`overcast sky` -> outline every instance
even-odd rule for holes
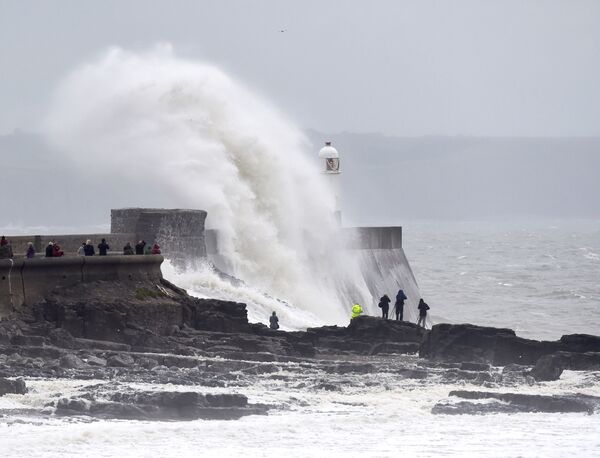
[[[79,64],[93,58],[111,45],[143,50],[159,42],[171,42],[179,55],[213,62],[268,97],[302,127],[327,132],[377,132],[400,136],[431,135],[524,136],[600,136],[600,0],[490,0],[290,1],[106,0],[96,2],[76,0],[48,1],[0,0],[0,134],[14,129],[35,130],[45,110],[52,90],[64,75]]]

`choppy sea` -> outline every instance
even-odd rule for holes
[[[403,240],[404,248],[420,287],[421,293],[431,308],[432,322],[463,322],[515,329],[520,336],[537,339],[556,339],[564,334],[577,333],[600,334],[600,220],[575,221],[571,220],[537,221],[437,223],[417,222],[404,224]]]
[[[489,389],[463,382],[444,384],[421,380],[401,380],[392,373],[358,375],[337,393],[318,391],[272,379],[267,375],[253,386],[227,390],[246,394],[251,401],[277,404],[285,407],[266,416],[248,417],[235,421],[150,422],[114,421],[93,421],[83,418],[58,418],[34,419],[17,413],[0,418],[0,449],[4,456],[169,457],[205,456],[374,457],[409,456],[463,456],[527,457],[600,456],[600,420],[597,414],[503,414],[450,416],[430,414],[432,406],[454,389]],[[404,223],[404,246],[424,297],[431,307],[433,321],[465,322],[514,328],[524,337],[555,339],[566,333],[600,334],[600,221]],[[76,392],[79,385],[99,381],[25,380],[32,391],[26,396],[8,395],[0,398],[0,409],[24,409],[42,406],[50,397]],[[559,381],[511,387],[509,391],[534,394],[579,393],[600,396],[599,373],[565,372]],[[194,387],[204,393],[207,387]],[[172,386],[168,389],[191,389]],[[165,388],[157,385],[145,389]]]

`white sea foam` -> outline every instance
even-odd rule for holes
[[[268,103],[213,65],[178,58],[167,44],[144,53],[135,53],[116,48],[111,49],[98,59],[75,70],[59,87],[44,129],[52,144],[82,169],[90,167],[115,187],[124,180],[140,183],[140,195],[131,197],[131,205],[136,206],[151,200],[147,195],[167,194],[175,207],[202,208],[208,211],[208,226],[219,230],[219,250],[232,264],[233,273],[255,289],[242,288],[235,300],[250,299],[250,312],[265,319],[266,309],[284,311],[286,302],[298,309],[296,325],[312,324],[316,316],[323,322],[345,322],[352,301],[369,301],[368,289],[361,282],[355,260],[338,249],[336,224],[333,217],[334,197],[307,155],[310,148],[302,132]],[[176,278],[182,286],[202,294],[211,294],[207,284],[218,280],[203,269],[195,275]],[[284,301],[251,300],[260,291]],[[230,287],[219,282],[217,294],[235,296]],[[338,284],[353,284],[352,292],[340,297]]]

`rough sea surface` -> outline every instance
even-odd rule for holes
[[[470,323],[515,329],[519,336],[537,339],[556,339],[565,334],[579,333],[600,334],[600,220],[574,221],[545,221],[435,223],[404,223],[404,248],[420,287],[421,293],[431,307],[432,322]]]
[[[565,371],[559,381],[499,388],[475,386],[467,382],[443,383],[432,380],[406,380],[394,373],[354,374],[336,378],[307,367],[292,385],[265,373],[253,386],[222,388],[168,386],[168,389],[236,392],[248,395],[250,402],[279,405],[269,415],[245,417],[237,421],[147,422],[120,421],[92,421],[88,418],[34,418],[27,416],[27,408],[43,406],[50,398],[75,392],[83,385],[99,382],[92,380],[25,380],[31,391],[26,396],[8,395],[0,398],[0,410],[12,409],[12,413],[0,418],[0,450],[10,457],[106,457],[269,456],[284,457],[330,456],[373,457],[410,456],[471,456],[526,457],[600,456],[600,419],[597,415],[532,413],[475,415],[433,415],[430,409],[453,389],[468,389],[539,394],[581,393],[600,397],[600,374]],[[432,321],[466,322],[515,328],[521,336],[552,339],[566,333],[600,334],[600,221],[572,222],[427,224],[405,224],[404,244],[423,295],[432,307]],[[340,387],[338,392],[318,390],[306,381],[321,379]],[[165,389],[157,385],[145,385],[143,389]],[[281,376],[293,370],[282,367]]]

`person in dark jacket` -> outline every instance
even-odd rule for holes
[[[11,245],[8,242],[3,245],[0,245],[0,259],[12,259],[13,257],[13,253]]]
[[[107,240],[103,238],[100,244],[98,244],[99,256],[106,256],[107,254],[107,252],[110,248],[106,241]]]
[[[131,246],[130,242],[127,242],[123,249],[123,254],[126,255],[134,255],[134,251],[132,246]]]
[[[94,256],[95,254],[95,250],[91,240],[88,239],[84,248],[84,252],[85,256]]]
[[[32,242],[28,242],[26,254],[27,259],[28,258],[34,258],[36,253]]]
[[[135,254],[138,255],[142,255],[144,254],[144,250],[146,243],[144,240],[140,240],[135,246]]]
[[[396,321],[401,320],[399,321],[403,321],[403,316],[404,302],[407,298],[407,297],[402,289],[400,289],[397,294],[396,297],[394,309],[396,317]]]
[[[274,310],[272,314],[270,317],[270,329],[276,330],[279,329],[279,325],[278,322],[279,320],[277,316],[275,311]]]
[[[54,242],[49,242],[45,250],[45,257],[52,257],[54,256],[53,243]]]
[[[5,236],[1,236],[0,239],[0,246],[4,246],[8,244],[8,242]]]
[[[389,305],[391,301],[387,294],[383,294],[385,295],[380,298],[380,301],[378,305],[382,310],[382,318],[387,320],[388,319]]]
[[[422,322],[422,327],[425,328],[426,326],[427,310],[431,309],[430,308],[426,302],[421,298],[418,305],[419,314],[419,318],[416,326],[420,326]]]

